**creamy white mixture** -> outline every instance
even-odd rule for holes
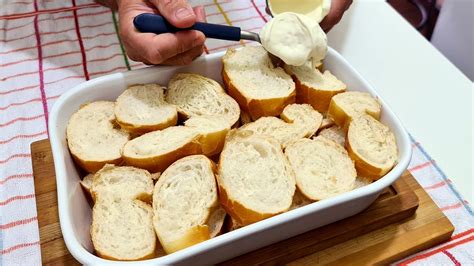
[[[287,65],[301,66],[310,60],[314,66],[324,59],[327,53],[327,38],[325,33],[319,25],[318,21],[305,15],[289,12],[285,12],[277,15],[264,26],[260,33],[260,37],[263,47],[269,52],[283,60]]]
[[[284,12],[292,12],[305,15],[317,21],[317,22],[321,22],[328,13],[329,13],[331,5],[331,0],[297,0],[299,1],[291,0],[268,0],[268,6],[271,12],[275,16]]]

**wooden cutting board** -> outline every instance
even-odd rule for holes
[[[449,239],[454,229],[452,225],[436,205],[407,171],[403,176],[388,189],[368,208],[359,214],[337,222],[271,245],[238,257],[223,263],[244,265],[257,264],[328,264],[341,265],[357,263],[362,265],[373,264],[385,264],[398,260],[416,252],[426,249]],[[42,140],[31,144],[33,168],[41,247],[42,262],[46,265],[80,265],[70,254],[64,243],[60,228],[58,215],[56,185],[54,166],[49,140]]]

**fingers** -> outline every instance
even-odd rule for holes
[[[189,62],[197,56],[202,53],[203,45],[206,37],[200,31],[183,31],[173,34],[169,33],[156,35],[151,33],[141,33],[136,30],[133,25],[133,18],[142,13],[155,13],[158,11],[148,4],[146,0],[128,0],[119,8],[120,16],[120,34],[127,53],[130,58],[135,61],[140,61],[149,64],[162,64],[163,62],[180,64],[183,62]],[[177,56],[184,53],[186,57],[178,60]],[[200,20],[204,12],[198,10]],[[194,52],[186,53],[191,50]]]
[[[325,32],[327,32],[332,29],[332,27],[338,23],[341,20],[344,13],[350,6],[352,2],[352,0],[332,0],[330,10],[328,14],[323,20],[320,24],[320,25]]]
[[[166,18],[166,20],[176,27],[180,28],[184,28],[191,27],[196,21],[196,15],[192,7],[188,4],[186,0],[152,0],[151,2],[156,6],[160,14]]]
[[[133,47],[131,54],[136,56],[133,60],[137,60],[152,64],[160,64],[167,60],[180,54],[184,53],[197,47],[198,48],[202,49],[205,38],[201,32],[197,31],[183,31],[173,34],[169,33],[156,35],[151,33],[139,33],[130,40],[134,43],[127,45]]]
[[[180,54],[175,56],[163,62],[162,64],[167,65],[185,65],[189,64],[195,59],[200,56],[203,52],[204,51],[203,46],[199,46]]]
[[[202,22],[206,22],[207,21],[204,7],[202,6],[197,6],[193,8],[193,9],[196,15],[196,21]]]

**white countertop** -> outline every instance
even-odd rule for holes
[[[474,84],[452,64],[385,1],[375,0],[360,0],[354,2],[342,20],[329,34],[329,44],[338,51],[370,82],[399,117],[411,135],[422,145],[460,192],[470,203],[474,203],[473,158],[474,143],[472,138],[474,129],[473,121]]]

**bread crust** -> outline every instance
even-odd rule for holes
[[[305,103],[309,104],[316,110],[321,113],[325,113],[328,111],[330,102],[332,97],[337,94],[344,92],[345,88],[338,90],[323,90],[316,88],[308,86],[301,82],[296,75],[292,74],[292,77],[295,83],[296,89],[296,103]]]
[[[165,241],[158,236],[163,248],[167,254],[170,254],[180,250],[194,245],[207,240],[210,239],[210,234],[209,229],[207,225],[197,225],[189,230],[183,237],[174,241],[169,242]]]
[[[276,213],[268,214],[270,213],[259,213],[245,207],[238,202],[233,200],[229,197],[225,187],[221,185],[220,177],[221,176],[217,175],[218,183],[219,196],[219,200],[222,206],[230,216],[237,221],[240,225],[245,226],[265,219],[276,215],[284,212],[287,210]]]
[[[180,147],[174,150],[167,153],[155,156],[151,156],[146,158],[137,158],[129,156],[123,152],[122,155],[126,164],[129,165],[145,169],[151,172],[163,172],[166,168],[179,159],[180,159],[189,155],[201,154],[202,152],[201,145],[196,138],[192,141],[187,143]]]
[[[331,99],[328,110],[327,115],[330,118],[340,127],[346,132],[347,132],[350,123],[353,118],[350,114],[346,113],[346,112],[343,107],[339,105],[332,99]],[[378,120],[380,120],[381,114],[381,106],[377,112],[375,112],[366,109],[364,113],[369,115]]]
[[[233,83],[226,71],[225,66],[223,66],[222,73],[223,81],[227,89],[227,93],[235,99],[243,110],[249,114],[252,120],[256,120],[261,117],[268,116],[279,116],[283,110],[286,106],[295,102],[296,98],[296,89],[292,90],[289,95],[285,97],[264,99],[253,99],[244,95]]]
[[[347,135],[346,141],[346,145],[348,153],[351,158],[355,163],[355,165],[358,175],[362,177],[374,180],[378,180],[390,171],[396,164],[396,162],[392,164],[385,167],[382,165],[378,166],[373,164],[368,161],[358,152],[356,148],[354,148],[350,137],[352,134],[351,129],[350,125]]]
[[[166,121],[162,123],[150,125],[136,125],[132,124],[122,121],[117,117],[116,116],[116,121],[120,126],[122,128],[125,130],[130,132],[135,135],[140,135],[148,132],[165,129],[165,128],[176,125],[178,120],[178,116],[176,113],[176,115],[172,117]]]

